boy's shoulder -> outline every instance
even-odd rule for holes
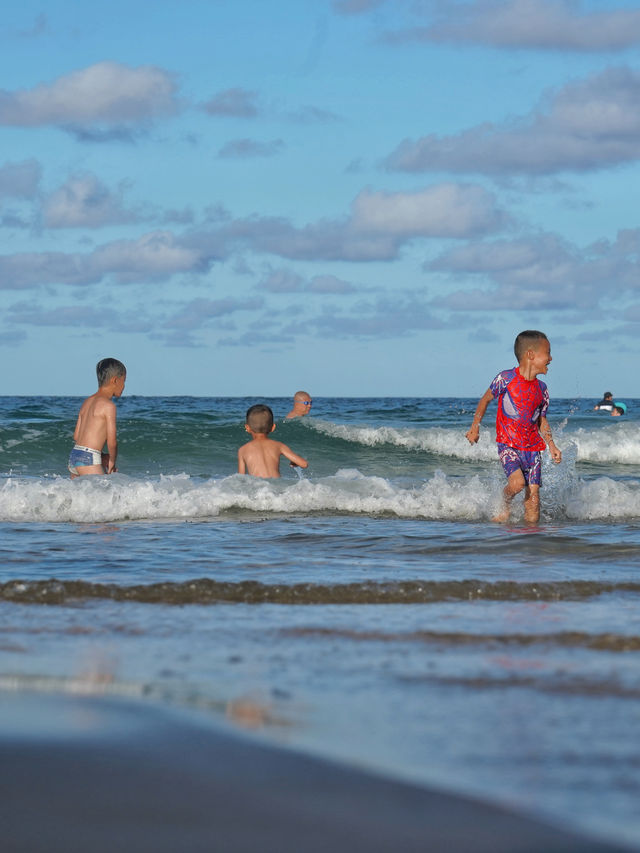
[[[513,379],[516,375],[517,367],[513,367],[499,372],[492,381],[490,388],[494,391],[500,393]]]

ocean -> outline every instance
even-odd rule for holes
[[[640,845],[640,401],[627,399],[628,414],[618,419],[592,410],[595,399],[553,399],[548,418],[564,460],[556,466],[544,454],[541,523],[524,526],[521,500],[516,498],[510,524],[492,524],[504,482],[495,447],[495,406],[488,410],[477,447],[464,439],[477,401],[457,398],[315,398],[309,417],[283,423],[291,398],[266,400],[277,415],[276,437],[310,460],[305,472],[281,464],[282,479],[265,481],[235,474],[237,448],[245,441],[244,412],[257,399],[123,396],[118,402],[119,474],[70,480],[65,469],[80,398],[0,397],[0,693],[103,694],[183,709],[288,749],[335,759],[385,776],[477,796],[597,837]],[[7,721],[0,724],[29,732],[30,719]]]

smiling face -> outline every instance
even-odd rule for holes
[[[528,352],[530,360],[530,366],[534,375],[543,374],[547,374],[548,366],[552,360],[550,349],[550,344],[548,340],[541,340],[536,347],[532,347]]]

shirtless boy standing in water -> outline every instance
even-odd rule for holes
[[[238,450],[238,473],[251,475],[263,478],[280,478],[279,465],[280,456],[283,455],[290,460],[290,465],[305,468],[309,465],[305,459],[292,451],[282,442],[272,440],[268,437],[275,428],[273,412],[267,405],[257,404],[247,409],[245,429],[253,439]]]
[[[98,363],[96,369],[99,388],[97,392],[86,399],[80,409],[74,433],[75,445],[70,454],[68,466],[72,479],[82,475],[99,474],[110,474],[116,472],[117,445],[116,434],[116,407],[112,398],[119,398],[123,392],[126,379],[126,369],[123,363],[113,358],[105,358]],[[102,452],[106,442],[108,453]]]

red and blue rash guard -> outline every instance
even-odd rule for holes
[[[530,381],[522,378],[518,367],[500,372],[489,386],[494,398],[499,397],[496,424],[497,442],[519,450],[530,451],[543,450],[547,447],[538,430],[539,419],[546,416],[549,404],[549,396],[546,384],[536,378]]]

